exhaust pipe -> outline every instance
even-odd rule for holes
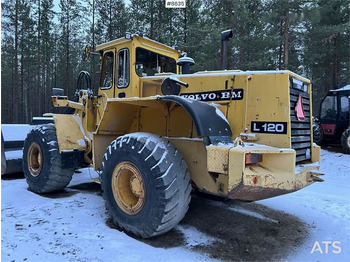
[[[230,38],[232,38],[233,34],[232,30],[230,29],[228,30],[226,30],[221,33],[221,57],[220,61],[221,69],[223,70],[227,69],[227,43]]]

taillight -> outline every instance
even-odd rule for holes
[[[252,153],[247,153],[245,156],[245,162],[246,166],[248,164],[256,164],[263,161],[263,156],[262,154]]]

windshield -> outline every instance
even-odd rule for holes
[[[323,101],[321,107],[321,115],[320,117],[324,119],[336,119],[337,111],[336,112],[337,107],[337,103],[336,96],[327,96]]]
[[[175,59],[156,53],[146,49],[140,48],[136,48],[136,73],[140,76],[153,76],[157,73],[176,73],[176,63]]]

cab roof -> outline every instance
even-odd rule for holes
[[[333,92],[346,91],[350,91],[350,85],[347,85],[343,87],[338,89],[332,90],[329,91]]]
[[[96,46],[96,51],[98,51],[106,49],[129,42],[134,42],[139,44],[137,45],[143,45],[147,46],[147,45],[157,49],[159,49],[167,52],[176,53],[180,54],[181,52],[171,47],[150,39],[146,37],[141,36],[137,34],[134,34],[130,35],[130,33],[128,38],[126,33],[126,36],[124,37],[119,38],[106,43],[101,44]]]

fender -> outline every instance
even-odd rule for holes
[[[213,144],[218,144],[219,142],[228,143],[232,143],[232,131],[228,122],[226,118],[219,109],[212,105],[197,100],[184,98],[179,96],[170,95],[168,96],[160,97],[157,99],[164,101],[169,101],[177,103],[183,106],[190,115],[196,127],[197,134],[204,137],[206,145]]]
[[[89,139],[84,135],[84,131],[80,116],[78,115],[57,114],[53,114],[52,116],[56,131],[57,138],[59,150],[63,157],[63,166],[66,168],[77,167],[81,167],[85,166],[89,159],[84,159],[84,155],[88,148],[88,144],[87,142]]]
[[[57,138],[59,147],[60,153],[77,150],[82,151],[86,150],[86,145],[82,122],[81,123],[81,118],[77,115],[57,114],[53,114],[54,126],[55,124]]]
[[[197,135],[204,137],[209,137],[217,142],[232,142],[232,131],[227,120],[220,110],[214,106],[203,102],[178,96],[168,95],[170,96],[161,96],[142,98],[111,98],[107,100],[106,107],[103,116],[96,132],[98,134],[108,134],[123,135],[131,132],[131,126],[133,123],[140,108],[152,108],[160,111],[167,115],[174,107],[174,103],[182,106],[188,113],[195,124]],[[136,132],[140,131],[145,132],[150,132],[147,130],[136,130]],[[166,135],[164,134],[158,133],[161,135]]]
[[[92,140],[93,146],[93,161],[96,171],[100,168],[103,156],[109,144],[119,136],[134,132],[147,132],[170,137],[186,137],[186,135],[181,128],[185,123],[192,122],[196,129],[194,135],[189,137],[203,137],[205,145],[224,143],[232,143],[232,132],[228,122],[222,112],[214,106],[203,102],[176,96],[157,96],[141,98],[137,97],[133,98],[109,98],[107,99],[103,115]],[[171,125],[171,130],[169,134],[169,122],[176,122],[178,125]],[[184,111],[175,115],[174,111],[178,110],[179,106]],[[147,117],[143,117],[146,111],[148,111]],[[141,121],[148,121],[152,123],[146,123]]]

